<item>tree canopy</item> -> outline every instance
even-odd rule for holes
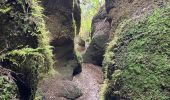
[[[81,26],[80,35],[86,39],[86,38],[89,34],[91,30],[91,22],[93,18],[93,17],[98,11],[100,7],[104,4],[104,0],[80,0],[82,12],[82,22]]]

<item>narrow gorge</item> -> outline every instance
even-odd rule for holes
[[[0,0],[0,100],[170,100],[170,0]]]

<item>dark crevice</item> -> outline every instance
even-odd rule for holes
[[[30,85],[26,83],[25,78],[26,77],[22,74],[18,74],[13,72],[11,72],[11,76],[13,77],[16,84],[18,88],[19,93],[18,96],[19,94],[19,99],[22,100],[30,100],[32,94],[31,93],[31,89]],[[14,63],[6,59],[3,59],[3,61],[0,61],[0,64],[3,68],[12,69],[13,64]]]
[[[30,85],[25,83],[25,82],[20,78],[24,76],[19,76],[13,73],[10,74],[15,78],[15,82],[17,85],[19,90],[20,100],[30,100],[30,98],[32,94],[31,93],[31,89]]]

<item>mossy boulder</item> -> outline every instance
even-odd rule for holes
[[[145,100],[169,100],[170,96],[169,97],[170,89],[170,65],[169,61],[170,41],[170,9],[168,6],[167,8],[157,9],[149,15],[137,18],[127,20],[120,24],[118,29],[116,31],[116,35],[110,43],[107,50],[103,64],[105,75],[104,94],[102,99],[109,100],[114,99],[118,100],[122,99],[131,100],[138,100],[136,99]]]

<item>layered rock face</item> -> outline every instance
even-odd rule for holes
[[[105,80],[103,86],[102,92],[101,99],[106,100],[118,100],[123,99],[128,100],[145,99],[143,100],[152,99],[167,100],[170,98],[169,94],[170,92],[169,90],[170,86],[169,68],[168,56],[169,46],[170,41],[169,40],[169,24],[170,20],[169,19],[170,16],[169,9],[168,1],[164,0],[106,0],[106,8],[108,15],[108,17],[112,19],[111,26],[111,31],[113,35],[112,40],[109,44],[106,51],[105,56],[103,63],[103,66],[105,74]]]
[[[52,57],[52,53],[49,47],[48,40],[47,35],[48,37],[48,33],[45,28],[45,24],[43,19],[42,18],[42,14],[41,7],[39,6],[37,1],[30,0],[26,1],[16,0],[1,0],[0,3],[0,65],[2,66],[0,73],[1,82],[0,83],[0,88],[2,85],[3,89],[4,90],[0,90],[3,95],[1,96],[0,94],[0,99],[5,100],[16,99],[33,100],[36,91],[39,78],[40,74],[48,71],[52,65],[53,62]],[[2,70],[7,70],[8,72],[4,75]],[[8,79],[4,78],[7,77]]]
[[[43,3],[45,9],[44,13],[46,16],[46,18],[45,18],[47,26],[51,34],[50,37],[50,44],[54,47],[53,50],[53,54],[55,55],[55,59],[56,63],[55,66],[62,67],[66,67],[66,65],[68,69],[73,69],[73,72],[70,73],[75,74],[81,72],[81,68],[79,63],[75,55],[74,50],[74,39],[75,35],[79,33],[80,27],[81,14],[80,11],[79,0],[44,0]]]

